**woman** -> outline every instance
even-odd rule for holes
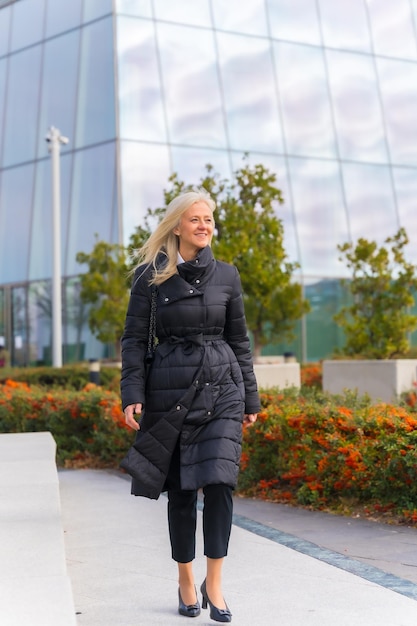
[[[214,229],[214,202],[205,191],[182,193],[170,203],[163,219],[140,251],[140,264],[135,273],[122,341],[122,365],[121,394],[126,423],[138,432],[135,446],[140,451],[143,479],[132,481],[132,494],[157,498],[162,491],[168,491],[168,522],[173,559],[178,563],[179,583],[179,614],[196,617],[200,611],[191,565],[195,557],[195,542],[197,491],[202,487],[204,495],[203,523],[204,553],[207,558],[207,575],[201,586],[203,609],[209,604],[211,619],[221,622],[231,622],[231,613],[224,600],[221,589],[222,564],[227,552],[232,522],[233,490],[236,485],[241,449],[242,422],[250,424],[255,421],[260,407],[246,327],[240,280],[236,267],[215,260],[210,247]],[[153,292],[156,292],[156,334],[158,341],[149,373],[145,378],[145,359],[148,342]]]

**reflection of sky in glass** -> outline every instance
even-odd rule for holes
[[[32,164],[3,171],[1,175],[0,198],[0,265],[3,282],[9,282],[26,280],[27,276],[32,206],[33,180],[34,166]]]
[[[5,55],[8,51],[10,28],[11,7],[10,5],[0,10],[0,56]]]
[[[141,17],[152,17],[151,0],[115,0],[115,9],[116,13],[123,13],[123,14]]]
[[[121,160],[123,223],[124,230],[123,235],[124,243],[127,244],[136,227],[141,224],[148,208],[155,208],[164,204],[163,189],[169,186],[168,179],[171,173],[168,147],[164,145],[156,145],[122,141],[120,153]]]
[[[38,109],[37,105],[39,96],[41,69],[41,46],[36,46],[10,56],[9,61],[9,67],[8,84],[6,98],[6,109],[4,127],[3,150],[3,166],[31,160],[35,157]]]
[[[324,43],[326,46],[367,52],[371,52],[371,43],[367,17],[366,6],[364,0],[319,0],[320,14]]]
[[[411,7],[409,0],[368,0],[367,2],[370,18],[375,54],[413,59],[417,59],[417,49],[415,31],[413,27],[413,19]]]
[[[211,150],[195,148],[173,147],[171,151],[172,163],[173,171],[179,175],[180,180],[183,180],[186,184],[199,185],[201,178],[206,177],[206,165],[211,164],[213,167],[212,174],[219,174],[221,179],[226,178],[230,179],[230,167],[229,156],[227,151]]]
[[[400,225],[406,229],[410,242],[406,249],[406,258],[417,265],[417,212],[416,208],[417,188],[417,169],[393,167],[394,181],[398,206]]]
[[[396,164],[417,164],[417,65],[409,62],[381,59],[377,59],[377,63],[388,139],[390,150],[391,161]]]
[[[219,59],[227,119],[229,138],[232,149],[250,151],[255,150],[282,151],[282,137],[278,113],[278,109],[270,48],[268,40],[218,33]]]
[[[69,2],[48,2],[46,20],[46,37],[49,37],[76,27],[80,25],[82,9],[82,0],[72,0]]]
[[[342,167],[345,191],[353,242],[361,237],[377,241],[379,245],[386,237],[394,235],[398,228],[398,222],[389,168],[384,166],[345,163]]]
[[[341,187],[339,166],[336,162],[290,158],[289,162],[290,174],[298,236],[301,252],[302,273],[309,275],[326,276],[343,275],[344,269],[338,258],[337,244],[343,243],[349,239],[347,219],[345,214],[343,197]]]
[[[267,35],[267,25],[265,11],[265,4],[264,0],[235,0],[211,0],[213,10],[214,22],[215,27],[221,30],[230,31],[255,35]]]
[[[167,141],[167,136],[164,117],[160,79],[157,58],[154,23],[147,20],[120,17],[117,22],[118,52],[118,62],[120,129],[120,138],[139,139],[153,141]]]
[[[83,22],[87,22],[112,13],[112,0],[88,0],[83,2]]]
[[[169,126],[170,140],[174,143],[181,143],[191,145],[204,145],[208,147],[226,147],[226,142],[218,76],[214,62],[215,56],[214,37],[212,31],[198,30],[187,27],[157,23],[157,36],[162,68],[162,78]]]
[[[323,50],[300,45],[283,43],[276,43],[274,48],[276,60],[277,76],[282,110],[287,153],[297,155],[307,155],[329,157],[336,157],[336,149],[327,83]]]
[[[23,2],[17,2],[13,4],[13,10],[11,24],[12,24],[10,50],[13,51],[22,48],[42,40],[43,35],[45,0],[26,0]]]
[[[209,0],[181,0],[181,2],[170,0],[153,0],[153,4],[155,12],[155,17],[160,20],[169,21],[197,26],[210,27],[212,26],[210,11]]]
[[[372,58],[364,55],[326,50],[328,65],[331,93],[332,94],[340,155],[342,159],[352,159],[361,161],[386,162],[388,158],[384,136],[384,130],[375,72]]]
[[[271,34],[273,38],[305,43],[320,45],[321,41],[319,22],[317,11],[316,0],[266,0],[267,9],[270,22]]]

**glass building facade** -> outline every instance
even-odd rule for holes
[[[269,346],[265,354],[293,350],[302,361],[324,358],[344,341],[332,318],[347,297],[340,281],[348,272],[338,258],[337,245],[363,236],[381,242],[404,225],[410,238],[407,258],[417,264],[417,0],[226,0],[4,0],[0,2],[0,331],[15,365],[50,362],[51,344],[52,209],[51,202],[51,163],[45,136],[52,125],[71,140],[61,148],[61,241],[63,281],[63,336],[65,361],[107,356],[106,349],[91,337],[79,295],[77,251],[90,252],[96,239],[125,244],[149,207],[160,206],[169,177],[174,171],[186,182],[197,184],[208,162],[224,178],[231,179],[246,152],[251,163],[262,163],[275,172],[286,202],[276,210],[284,225],[286,250],[290,260],[300,262],[299,278],[312,309],[297,325],[297,337],[293,345]]]

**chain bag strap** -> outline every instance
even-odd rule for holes
[[[148,368],[153,359],[155,346],[156,328],[156,318],[157,296],[157,292],[155,286],[152,286],[151,307],[150,312],[149,325],[148,340],[147,351],[145,359],[146,366]]]

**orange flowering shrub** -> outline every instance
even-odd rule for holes
[[[303,386],[314,387],[318,389],[322,388],[322,363],[306,363],[300,365],[300,371],[301,385]]]
[[[417,514],[417,412],[413,412],[408,405],[371,404],[366,398],[359,398],[351,392],[340,398],[317,392],[300,396],[293,389],[281,393],[262,393],[263,409],[255,425],[245,428],[239,489],[242,494],[276,501],[307,505],[317,508],[338,508],[344,500],[400,511],[410,520]]]
[[[30,386],[26,383],[7,380],[0,387],[0,429],[1,433],[48,431],[52,434],[57,444],[57,462],[61,465],[80,465],[116,467],[132,441],[132,432],[125,424],[118,394],[89,383],[80,391],[57,389],[49,390],[43,387]]]

